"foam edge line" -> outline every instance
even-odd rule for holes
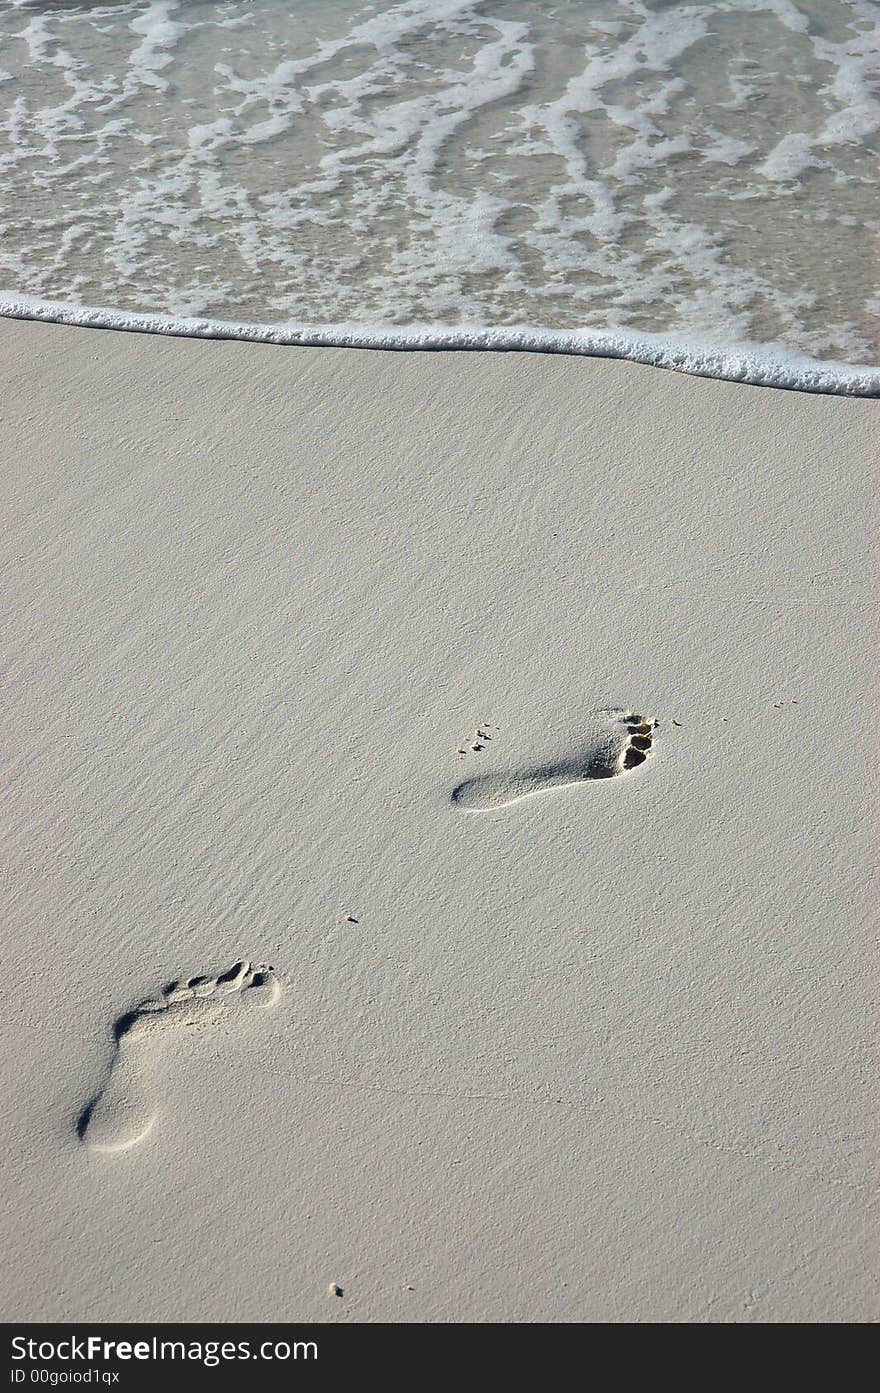
[[[457,351],[536,352],[620,359],[708,378],[813,393],[866,397],[880,396],[880,367],[811,359],[793,354],[774,357],[757,345],[721,346],[656,334],[632,335],[624,331],[554,330],[528,326],[474,327],[436,325],[330,324],[326,325],[245,323],[82,306],[0,291],[0,317],[169,336],[232,340],[304,347],[331,347],[399,351]]]

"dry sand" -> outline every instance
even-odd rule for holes
[[[4,890],[2,1308],[7,1319],[869,1321],[878,1317],[878,1245],[868,1214],[876,1155],[875,955],[871,925],[877,717],[869,543],[878,403],[730,385],[623,363],[515,354],[405,354],[202,342],[3,322]],[[658,718],[648,760],[616,778],[593,778],[622,758],[620,714]],[[114,1045],[113,1021],[150,998],[159,1010],[128,1020]],[[91,1131],[81,1119],[117,1058]],[[164,983],[209,974],[168,1003]],[[454,789],[474,779],[482,792],[453,801]],[[242,958],[256,969],[213,981]]]

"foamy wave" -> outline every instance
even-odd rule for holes
[[[728,346],[683,341],[663,335],[588,330],[554,330],[528,326],[470,327],[444,325],[333,324],[324,326],[300,324],[250,324],[71,305],[2,293],[0,297],[0,316],[75,326],[184,337],[237,340],[295,346],[334,347],[404,351],[518,351],[621,359],[689,374],[740,383],[809,392],[854,396],[880,396],[880,367],[813,360],[781,351],[775,357],[759,345],[744,344]]]
[[[764,344],[758,355],[857,365],[880,360],[871,239],[880,230],[875,191],[880,108],[873,73],[879,31],[877,0],[555,0],[551,7],[520,0],[209,0],[17,0],[0,2],[4,108],[0,113],[0,281],[31,297],[211,322],[352,325],[481,324],[506,337],[525,322],[576,335],[585,323],[614,341],[719,344],[738,359],[741,345]]]

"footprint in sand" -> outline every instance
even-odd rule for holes
[[[612,717],[606,735],[599,737],[592,746],[574,756],[535,767],[478,776],[464,781],[453,790],[450,801],[457,807],[468,810],[491,810],[531,795],[585,781],[619,776],[645,762],[652,750],[657,720],[630,712],[616,711],[607,714]]]
[[[266,1008],[274,1005],[280,994],[280,984],[269,966],[239,961],[218,977],[199,977],[169,984],[159,998],[147,1000],[115,1022],[116,1051],[105,1086],[80,1116],[77,1131],[85,1144],[96,1151],[113,1152],[127,1150],[145,1137],[154,1124],[159,1108],[152,1085],[152,1067],[164,1038],[180,1027],[195,1029],[214,1025],[225,1014],[247,1007]]]

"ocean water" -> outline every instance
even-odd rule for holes
[[[880,220],[880,4],[867,0],[378,0],[0,0],[0,310],[179,332],[222,332],[292,341],[454,344],[609,352],[735,376],[836,390],[878,390],[880,349],[877,237]]]

